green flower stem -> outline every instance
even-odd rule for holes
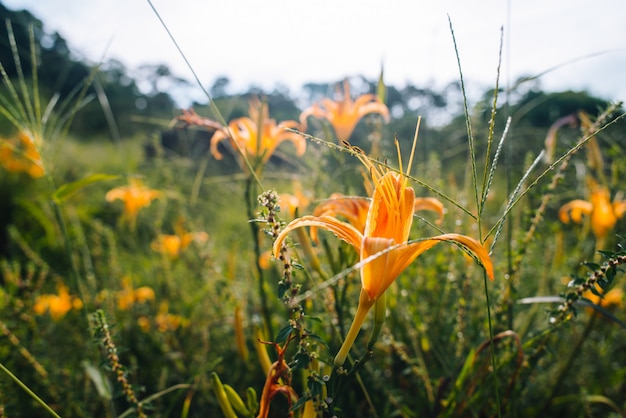
[[[272,340],[273,336],[273,330],[271,320],[271,316],[266,288],[264,271],[260,264],[259,260],[262,252],[259,234],[258,224],[255,222],[249,222],[254,245],[255,266],[258,276],[258,287],[261,303],[262,314],[265,324],[265,329]],[[255,189],[255,185],[253,177],[247,177],[245,187],[245,200],[248,219],[255,219],[255,206],[256,200]]]
[[[350,328],[339,351],[334,360],[334,367],[340,367],[344,364],[348,354],[354,342],[369,311],[374,305],[376,301],[370,299],[368,294],[363,289],[361,292],[359,302],[356,313]]]
[[[386,294],[384,291],[375,302],[374,315],[374,326],[367,346],[368,350],[371,350],[378,339],[382,329],[386,314]]]

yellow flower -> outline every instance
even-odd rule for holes
[[[168,303],[164,301],[160,303],[159,311],[155,319],[155,323],[157,328],[160,332],[173,331],[181,327],[187,327],[189,324],[189,320],[179,315],[169,313]]]
[[[81,300],[74,296],[70,296],[68,288],[63,284],[59,284],[57,287],[58,294],[46,294],[38,296],[33,307],[35,314],[42,315],[48,312],[53,320],[57,321],[63,318],[69,311],[73,309],[77,310],[82,308],[83,304]]]
[[[153,289],[146,286],[133,289],[129,276],[122,279],[122,290],[118,291],[117,298],[118,308],[121,310],[128,310],[134,303],[143,303],[155,300],[155,294]]]
[[[205,232],[186,232],[184,224],[184,219],[181,218],[176,222],[174,235],[164,234],[159,234],[154,242],[152,242],[151,247],[153,250],[168,256],[172,259],[176,259],[192,242],[203,243],[208,240],[208,234]]]
[[[578,223],[582,223],[582,215],[586,215],[590,216],[591,229],[598,240],[604,239],[607,235],[615,226],[617,220],[623,216],[626,209],[626,201],[615,201],[611,203],[609,192],[607,188],[592,182],[590,201],[581,200],[579,199],[571,201],[562,206],[559,211],[559,219],[566,224],[570,222]]]
[[[360,271],[362,288],[356,315],[340,350],[335,359],[335,365],[339,367],[343,364],[369,310],[376,304],[375,329],[379,329],[384,317],[384,293],[402,271],[408,267],[419,255],[442,241],[453,241],[465,246],[475,254],[483,265],[489,277],[493,279],[493,267],[487,251],[479,242],[467,236],[456,234],[444,234],[422,240],[408,241],[415,209],[415,194],[413,189],[407,186],[407,180],[405,176],[375,165],[359,152],[358,156],[371,174],[374,187],[363,230],[327,214],[318,216],[304,216],[289,223],[276,239],[273,248],[274,255],[278,254],[285,238],[293,230],[305,226],[322,228],[331,232],[336,236],[350,244],[359,252],[361,266]]]
[[[139,210],[144,207],[149,205],[154,199],[161,197],[162,193],[156,190],[151,189],[145,186],[140,178],[129,178],[129,186],[123,186],[115,188],[106,193],[105,197],[106,201],[111,202],[115,200],[121,200],[124,204],[124,209],[122,219],[130,225],[134,227]]]
[[[349,83],[345,79],[343,90],[343,98],[337,101],[327,99],[323,99],[320,104],[315,104],[301,113],[300,120],[304,127],[309,116],[327,119],[334,129],[337,139],[341,142],[348,141],[359,121],[366,115],[372,113],[377,113],[383,116],[387,123],[389,120],[389,111],[386,105],[380,102],[375,94],[363,94],[353,101],[350,96]],[[339,87],[337,85],[337,94],[341,95]]]
[[[16,139],[10,140],[0,140],[0,164],[8,171],[14,173],[24,172],[34,178],[42,177],[44,173],[41,156],[34,142],[29,135],[24,132],[20,131]]]
[[[582,296],[590,301],[594,304],[599,305],[603,307],[623,307],[623,291],[618,288],[614,288],[603,294],[602,297],[595,294],[590,290],[587,290]],[[596,290],[602,294],[602,290],[596,286]]]
[[[289,214],[290,218],[294,218],[297,212],[299,212],[307,208],[311,201],[310,197],[302,191],[301,184],[295,180],[294,185],[294,194],[284,193],[279,195],[278,200],[279,205],[282,211],[287,210]]]
[[[234,149],[238,149],[248,157],[260,157],[262,162],[267,162],[280,143],[287,140],[293,142],[296,148],[296,153],[299,157],[304,154],[306,147],[306,141],[302,136],[294,132],[290,132],[285,128],[300,129],[300,124],[296,121],[290,120],[281,122],[277,124],[275,120],[269,118],[268,105],[256,99],[249,102],[249,117],[242,117],[232,120],[228,126],[228,132],[223,129],[215,132],[211,140],[211,153],[218,161],[224,157],[218,149],[219,143],[226,139],[230,140]],[[232,138],[228,137],[230,132]]]

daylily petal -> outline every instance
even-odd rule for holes
[[[439,217],[436,222],[437,224],[441,224],[443,220],[444,214],[444,207],[442,203],[438,199],[430,197],[416,197],[414,204],[414,211],[427,210],[433,211],[438,213]]]
[[[374,301],[394,282],[398,275],[410,265],[416,258],[429,249],[443,241],[454,241],[466,247],[476,255],[484,267],[489,278],[493,280],[494,276],[493,265],[485,247],[472,238],[458,234],[445,234],[403,245],[393,249],[363,266],[362,271],[362,287]],[[361,261],[375,254],[392,246],[393,242],[388,239],[386,248],[382,239],[365,237],[361,254]]]
[[[218,144],[222,141],[229,138],[227,134],[224,130],[217,130],[213,135],[210,140],[210,151],[213,156],[216,160],[220,160],[223,158],[223,154],[218,150]]]
[[[370,206],[370,199],[361,197],[350,197],[335,193],[327,200],[318,205],[313,212],[313,216],[331,216],[335,217],[339,216],[343,217],[353,226],[360,231],[364,231],[367,218],[367,214]],[[315,243],[318,241],[316,228],[311,228],[311,237]]]
[[[393,172],[389,172],[376,181],[376,185],[367,219],[364,235],[370,237],[377,237],[392,238],[397,243],[402,243],[407,241],[410,232],[414,210],[415,195],[413,189],[405,186],[406,180],[403,176]]]
[[[354,247],[359,251],[362,239],[362,233],[348,223],[340,221],[335,218],[328,216],[322,216],[318,217],[312,216],[304,216],[293,221],[286,226],[276,238],[273,247],[273,253],[276,257],[280,252],[281,247],[288,233],[295,229],[306,226],[311,226],[321,228],[331,232],[340,239],[345,241]]]
[[[617,201],[613,203],[613,210],[617,219],[619,219],[623,217],[626,212],[626,201]]]
[[[568,224],[570,220],[576,223],[581,223],[583,214],[587,215],[591,213],[593,209],[593,203],[582,200],[577,199],[569,202],[560,207],[559,214],[559,219],[564,223]]]
[[[601,238],[605,237],[609,231],[613,229],[617,221],[617,219],[614,213],[612,203],[611,205],[609,192],[605,187],[597,186],[591,194],[591,198],[590,198],[593,209],[591,213],[591,227],[596,237]]]

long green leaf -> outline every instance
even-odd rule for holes
[[[85,187],[94,183],[102,181],[106,181],[120,178],[122,176],[108,174],[96,173],[79,180],[65,184],[56,189],[52,197],[58,205],[67,200],[76,193]]]

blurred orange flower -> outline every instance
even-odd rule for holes
[[[128,310],[134,303],[144,303],[148,301],[155,301],[155,294],[153,289],[146,286],[135,289],[132,287],[130,277],[124,277],[122,280],[122,289],[117,294],[117,305],[120,310]]]
[[[308,207],[311,201],[310,197],[302,191],[301,183],[297,182],[294,182],[294,193],[292,194],[286,193],[280,194],[278,202],[282,212],[285,208],[288,212],[291,219],[295,218],[297,212],[300,212]]]
[[[189,324],[189,320],[179,315],[169,313],[169,308],[167,302],[161,302],[157,316],[155,318],[155,322],[157,329],[161,332],[172,331],[176,330],[180,327],[187,327]]]
[[[221,141],[228,139],[235,150],[238,149],[248,157],[258,157],[263,162],[267,162],[278,146],[284,141],[290,141],[296,146],[296,153],[299,157],[304,154],[306,147],[306,140],[300,135],[285,128],[300,129],[300,125],[297,121],[289,120],[277,124],[275,120],[269,118],[268,104],[256,99],[249,101],[249,117],[242,117],[232,120],[228,125],[228,130],[222,129],[215,132],[211,140],[211,152],[214,157],[219,160],[223,158],[222,153],[218,150],[218,146]]]
[[[153,250],[168,256],[171,259],[176,259],[192,242],[203,243],[208,240],[208,234],[205,232],[187,232],[184,227],[184,223],[181,219],[175,226],[175,235],[165,234],[159,234],[154,242],[152,242],[151,247]]]
[[[384,293],[402,271],[408,267],[418,256],[442,241],[453,241],[465,246],[475,254],[481,262],[490,278],[494,276],[492,263],[487,251],[480,243],[472,238],[458,234],[445,234],[422,240],[408,241],[415,209],[415,194],[413,189],[407,186],[406,176],[373,164],[364,154],[358,153],[358,157],[366,167],[372,178],[374,189],[368,209],[363,230],[340,220],[328,214],[317,216],[304,216],[289,223],[276,239],[273,246],[274,256],[278,255],[284,240],[291,231],[304,226],[317,227],[330,231],[336,236],[350,244],[359,252],[362,265],[360,271],[362,286],[359,303],[355,317],[342,346],[335,358],[335,365],[339,367],[343,364],[354,341],[369,311],[380,300],[384,305]],[[380,313],[384,319],[384,310],[376,308],[378,321]]]
[[[618,288],[614,288],[603,294],[602,297],[595,294],[590,290],[587,290],[582,296],[590,301],[595,304],[604,307],[623,307],[623,291]],[[602,295],[602,291],[597,287],[596,288]]]
[[[30,136],[24,132],[20,131],[15,139],[0,139],[0,163],[8,172],[15,173],[24,172],[35,179],[44,176],[44,171],[40,154],[34,142]]]
[[[306,127],[308,117],[312,116],[325,119],[333,126],[336,136],[340,143],[348,141],[359,121],[367,114],[376,113],[381,114],[387,123],[390,119],[388,107],[380,101],[375,94],[363,94],[353,101],[350,95],[350,86],[346,79],[343,84],[343,95],[338,85],[337,88],[337,94],[341,99],[334,101],[330,99],[323,99],[320,104],[315,104],[301,113],[300,120],[303,126]]]
[[[129,178],[129,185],[117,187],[106,193],[105,197],[106,201],[111,202],[115,200],[121,200],[124,204],[124,209],[122,219],[134,228],[139,210],[146,206],[150,205],[153,200],[162,196],[162,192],[148,188],[144,185],[142,180],[138,178]]]
[[[58,294],[46,294],[38,296],[35,301],[33,308],[36,315],[44,315],[47,311],[53,320],[57,321],[63,318],[69,311],[73,309],[77,310],[83,308],[83,303],[79,298],[70,295],[67,287],[62,283],[57,286]]]
[[[559,218],[562,222],[567,224],[571,221],[575,223],[581,223],[583,214],[590,216],[591,229],[598,240],[604,239],[611,230],[615,227],[617,220],[621,218],[626,211],[626,201],[617,201],[611,202],[610,198],[610,194],[607,188],[591,181],[591,192],[590,201],[577,199],[564,204],[559,211]]]

